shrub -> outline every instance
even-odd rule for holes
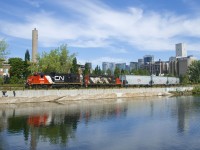
[[[192,93],[192,94],[196,95],[200,95],[200,86],[197,86],[193,88]]]
[[[23,84],[24,82],[24,80],[23,79],[19,79],[15,76],[12,76],[10,79],[10,84]]]

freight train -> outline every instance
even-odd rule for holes
[[[163,85],[176,85],[180,83],[179,78],[173,77],[150,76],[129,75],[121,75],[120,77],[116,78],[114,76],[98,75],[88,75],[84,76],[77,74],[58,74],[54,73],[48,74],[36,73],[35,75],[29,76],[26,82],[26,87],[31,88],[55,88],[53,87],[59,88],[63,87],[66,88],[74,87],[72,88],[87,87],[117,87],[140,86],[144,86]]]

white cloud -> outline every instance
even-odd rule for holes
[[[40,6],[41,1],[33,0],[22,0],[25,2],[31,5],[32,6],[39,8]]]
[[[75,40],[69,40],[68,43],[71,47],[75,47],[86,48],[90,47],[90,48],[105,47],[108,45],[110,45],[109,41],[106,41],[102,39],[79,39]]]
[[[127,48],[120,47],[122,48],[118,47],[110,46],[112,47],[108,47],[107,50],[108,48],[111,53],[122,54],[127,54],[128,52],[129,51],[125,49]]]
[[[108,47],[112,47],[116,41],[125,43],[131,45],[131,46],[141,50],[151,50],[155,51],[170,50],[174,50],[174,44],[177,42],[185,42],[191,50],[195,50],[200,44],[192,42],[186,37],[200,38],[200,28],[197,27],[200,22],[200,18],[191,18],[191,16],[180,16],[167,12],[161,14],[153,11],[144,11],[142,8],[130,7],[125,11],[117,11],[97,0],[88,0],[84,1],[80,0],[66,1],[59,1],[48,1],[51,3],[58,9],[62,9],[63,13],[58,16],[55,10],[38,11],[38,13],[25,14],[25,18],[26,22],[14,22],[3,20],[0,21],[1,32],[8,35],[27,39],[31,39],[31,30],[36,27],[39,31],[39,40],[42,46],[54,46],[59,43],[65,41],[71,46],[78,47]],[[25,0],[39,8],[40,4],[33,1]],[[128,51],[124,49],[117,51],[110,50],[114,52],[120,52],[125,53]],[[183,41],[182,36],[185,37]]]

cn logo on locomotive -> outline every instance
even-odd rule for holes
[[[54,76],[54,80],[57,81],[64,81],[64,76]]]

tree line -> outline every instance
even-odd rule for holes
[[[8,59],[8,63],[11,67],[9,71],[10,75],[10,78],[6,77],[7,76],[1,77],[0,78],[0,82],[14,84],[20,84],[24,83],[28,76],[36,72],[41,72],[46,74],[54,72],[63,74],[68,73],[73,73],[86,75],[90,74],[95,75],[110,75],[114,74],[117,77],[121,75],[133,74],[136,75],[149,75],[148,71],[143,69],[133,70],[129,71],[117,68],[117,66],[113,72],[109,69],[105,71],[105,72],[101,70],[100,66],[97,65],[94,70],[91,71],[91,69],[87,63],[85,65],[85,69],[81,72],[79,64],[77,64],[77,60],[75,56],[77,55],[73,54],[70,54],[68,48],[67,50],[67,45],[61,45],[60,47],[50,50],[50,52],[45,52],[45,51],[41,54],[37,56],[37,63],[32,62],[30,61],[30,57],[29,50],[26,50],[24,60],[21,58],[16,58],[16,57]],[[194,83],[200,83],[200,61],[194,61],[189,67],[186,75],[180,77],[180,79],[183,84]],[[2,65],[9,53],[8,50],[8,45],[5,40],[0,40],[0,68],[2,68]]]

